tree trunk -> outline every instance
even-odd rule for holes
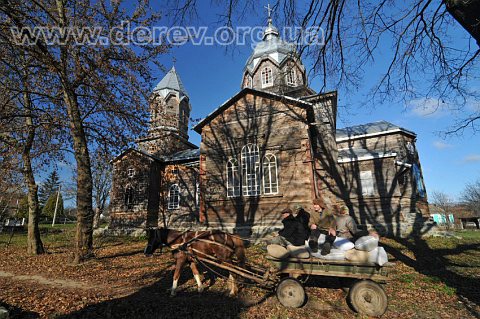
[[[92,179],[89,154],[87,142],[83,126],[81,120],[80,112],[77,98],[75,93],[64,86],[64,97],[69,118],[69,126],[74,142],[74,149],[77,168],[77,224],[75,240],[74,263],[80,263],[92,257],[93,257],[93,217],[94,215],[92,205]]]
[[[102,212],[102,210],[101,209],[97,207],[95,212],[93,224],[93,228],[95,229],[99,228],[100,222],[100,216]]]
[[[447,10],[461,25],[477,42],[480,47],[480,0],[444,0],[445,5]]]
[[[33,172],[30,153],[32,148],[35,136],[35,128],[31,117],[32,107],[30,97],[28,93],[24,93],[25,115],[25,120],[27,131],[27,137],[22,150],[23,176],[28,188],[28,198],[27,196],[29,214],[28,223],[27,253],[32,254],[44,254],[44,249],[41,239],[38,225],[39,223],[39,216],[38,191]],[[25,80],[23,84],[25,89],[27,84]],[[26,72],[24,69],[24,74],[26,77]]]
[[[61,82],[64,100],[69,121],[69,127],[73,140],[74,151],[77,167],[77,223],[75,239],[74,262],[78,264],[94,256],[93,249],[93,209],[92,201],[93,189],[91,169],[87,140],[84,129],[77,95],[75,91],[76,87],[70,80],[70,75],[68,70],[69,62],[69,58],[72,54],[67,46],[60,47],[60,61],[57,71]],[[66,16],[65,2],[61,0],[55,0],[58,17],[58,27],[62,30],[68,23]]]
[[[28,182],[28,205],[29,209],[28,230],[27,253],[32,254],[44,254],[44,249],[43,244],[41,240],[39,228],[38,200],[37,191],[37,185]],[[33,174],[30,175],[33,177]]]

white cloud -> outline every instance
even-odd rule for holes
[[[414,116],[425,117],[434,117],[432,116],[438,117],[443,116],[449,114],[444,110],[449,104],[437,99],[429,98],[421,98],[423,99],[411,100],[408,104],[412,109],[410,114]]]
[[[480,155],[473,154],[468,156],[463,157],[462,161],[461,163],[463,164],[475,162],[480,162]]]
[[[480,104],[478,102],[472,101],[468,101],[466,105],[467,109],[472,112],[480,112]]]
[[[442,141],[435,141],[433,144],[433,146],[437,149],[442,149],[451,148],[454,146],[451,144],[449,144]]]

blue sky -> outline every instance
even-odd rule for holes
[[[426,101],[425,107],[414,108],[422,99],[401,103],[364,106],[365,94],[385,70],[385,66],[388,61],[389,48],[385,46],[380,49],[385,55],[376,55],[376,65],[365,66],[364,86],[353,92],[348,92],[328,84],[324,91],[337,90],[339,99],[337,128],[384,120],[417,133],[417,148],[420,157],[427,193],[431,197],[433,190],[447,193],[455,202],[466,185],[480,178],[480,134],[472,135],[469,131],[463,136],[454,136],[444,140],[435,133],[452,125],[455,118],[451,113],[442,110],[432,113],[431,109],[436,103],[435,99]],[[250,43],[235,46],[234,51],[225,52],[225,46],[218,45],[204,37],[198,46],[188,43],[172,48],[170,54],[162,55],[159,62],[163,64],[167,70],[171,68],[175,57],[175,67],[188,93],[192,107],[191,118],[203,118],[214,110],[239,91],[242,73],[246,61],[253,49]],[[206,5],[199,5],[199,13],[203,21],[199,24],[191,26],[197,29],[202,26],[207,28],[204,36],[213,38],[217,29],[210,24],[216,19],[215,10]],[[262,8],[268,4],[263,0],[255,10],[257,14],[249,17],[242,25],[253,28],[257,27],[256,31],[266,26],[266,10]],[[309,82],[312,89],[318,92],[321,87],[321,77],[310,77]],[[196,145],[200,144],[200,136],[194,131],[190,129],[190,141]],[[460,27],[452,28],[456,39],[465,36],[465,31]],[[165,73],[159,70],[155,73],[158,79],[154,86],[162,79]],[[302,59],[308,73],[311,68],[311,61]],[[69,169],[61,169],[63,179],[67,181]],[[283,26],[276,24],[276,13],[273,14],[273,23],[281,32]],[[162,10],[160,2],[151,4],[154,10]],[[160,20],[165,26],[170,26],[167,21]],[[471,85],[480,88],[478,83]],[[471,104],[470,107],[480,107]]]
[[[364,88],[359,90],[357,94],[348,94],[338,89],[339,103],[339,118],[337,124],[338,128],[382,120],[401,126],[417,134],[417,145],[427,190],[429,196],[435,191],[440,191],[449,195],[453,200],[457,200],[465,185],[480,177],[480,135],[473,135],[469,132],[462,136],[449,138],[444,140],[435,133],[453,124],[454,116],[448,112],[440,110],[432,114],[430,108],[436,101],[430,100],[422,107],[414,108],[422,101],[416,100],[410,102],[405,112],[405,104],[390,104],[378,106],[374,109],[366,108],[361,103],[365,101],[364,92],[374,84],[373,79],[377,79],[384,69],[371,67],[366,77]],[[192,107],[191,118],[203,118],[239,91],[243,68],[252,48],[250,44],[236,46],[234,53],[230,52],[226,54],[223,46],[203,44],[195,45],[188,43],[171,49],[171,54],[162,56],[160,62],[168,69],[172,67],[174,55],[176,60],[175,67],[188,93]],[[263,10],[258,16],[250,19],[250,27],[265,26],[266,14]],[[318,92],[321,87],[321,78],[309,78],[310,87]],[[190,130],[190,141],[198,146],[201,138],[195,131]],[[213,36],[215,30],[209,26],[206,36]],[[308,75],[310,61],[304,59],[303,62],[307,69]],[[157,71],[158,82],[165,74]],[[337,87],[327,87],[326,91],[337,90]],[[281,30],[282,26],[276,25],[274,16],[274,24]],[[348,105],[348,113],[343,107]],[[464,32],[460,27],[458,33]]]

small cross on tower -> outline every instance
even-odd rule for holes
[[[268,21],[271,22],[271,13],[273,10],[272,8],[271,10],[269,3],[268,6],[263,8],[267,9],[268,15]]]

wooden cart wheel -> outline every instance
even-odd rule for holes
[[[282,280],[279,284],[276,289],[276,294],[279,301],[283,306],[291,308],[298,308],[304,305],[306,298],[305,290],[301,282],[293,278],[289,277]]]
[[[364,314],[372,316],[380,316],[384,314],[387,309],[388,305],[388,299],[387,295],[382,287],[377,283],[373,281],[369,280],[359,280],[350,288],[348,296],[348,300],[355,311]]]

